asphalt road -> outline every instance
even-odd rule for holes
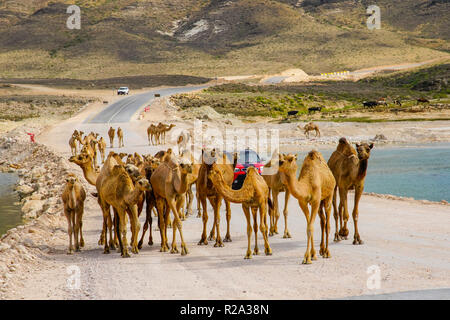
[[[207,84],[202,86],[180,87],[176,87],[153,90],[144,93],[128,96],[110,105],[93,117],[85,121],[85,123],[125,123],[130,121],[135,113],[144,105],[150,103],[155,97],[155,93],[159,93],[162,97],[180,93],[184,93],[201,89],[208,88]]]

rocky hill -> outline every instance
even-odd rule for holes
[[[0,77],[95,79],[131,75],[166,74],[184,74],[200,76],[276,73],[289,68],[300,68],[312,74],[361,68],[371,66],[433,59],[448,55],[450,33],[446,24],[449,19],[450,2],[446,0],[380,0],[376,2],[381,8],[382,30],[369,31],[366,26],[366,8],[373,2],[364,0],[147,0],[59,0],[55,1],[35,0],[0,0]],[[67,7],[75,2],[81,9],[81,29],[67,29],[66,22],[70,14],[66,13]]]

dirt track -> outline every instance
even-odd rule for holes
[[[5,298],[16,299],[283,299],[334,298],[403,291],[450,287],[450,257],[448,253],[450,249],[450,206],[435,204],[423,204],[417,201],[390,200],[372,196],[363,196],[360,206],[360,232],[365,244],[361,246],[353,246],[349,240],[336,243],[330,242],[331,259],[320,258],[311,265],[300,265],[306,246],[306,226],[305,219],[294,199],[290,200],[288,226],[293,239],[282,239],[284,220],[281,216],[278,227],[280,234],[269,239],[273,252],[272,256],[259,255],[250,260],[244,260],[247,242],[245,219],[240,205],[232,205],[231,235],[233,241],[222,248],[215,248],[213,240],[206,246],[198,246],[202,225],[201,219],[191,216],[183,224],[183,231],[190,253],[186,256],[159,252],[160,237],[153,224],[154,246],[145,244],[139,255],[134,255],[129,259],[122,259],[116,251],[106,256],[97,244],[102,224],[100,211],[95,199],[89,196],[86,204],[84,226],[86,246],[81,252],[70,256],[65,254],[68,241],[65,218],[60,217],[47,244],[50,248],[49,253],[44,253],[28,272],[18,275],[21,281],[5,293]],[[107,125],[81,125],[82,121],[98,109],[89,106],[79,115],[44,132],[37,140],[65,155],[69,155],[67,139],[74,128],[84,128],[86,133],[93,129],[106,137]],[[124,126],[126,147],[123,151],[153,152],[160,148],[148,148],[144,131],[145,124],[131,123]],[[67,267],[76,266],[80,269],[81,288],[73,290],[67,288]],[[380,288],[372,290],[367,287],[368,269],[372,266],[380,267]],[[221,235],[225,234],[226,222],[223,207],[221,213]],[[320,231],[319,223],[316,219],[315,234],[315,244],[319,245]],[[163,120],[164,110],[156,110],[155,117]],[[208,231],[211,227],[213,218],[209,205]],[[263,248],[262,236],[258,234],[258,247]],[[350,240],[353,234],[353,224],[350,223]],[[81,174],[77,167],[73,166],[74,171]],[[334,231],[334,220],[330,228]]]

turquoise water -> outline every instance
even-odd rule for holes
[[[19,201],[18,195],[13,191],[14,184],[17,182],[17,176],[13,174],[0,173],[0,236],[4,234],[8,230],[17,226],[22,223],[20,206],[15,206],[13,203]]]
[[[416,199],[423,200],[439,201],[444,200],[450,201],[450,144],[446,143],[437,143],[437,144],[410,146],[406,147],[379,147],[375,146],[371,153],[364,190],[366,192],[373,192],[383,194],[390,194],[405,197],[412,197]],[[334,150],[320,150],[327,161]],[[305,152],[300,152],[299,157],[302,161],[305,156]]]

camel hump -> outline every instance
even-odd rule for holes
[[[313,150],[309,152],[307,157],[312,160],[318,159],[322,159],[322,156],[320,152],[316,150]]]
[[[345,137],[343,137],[339,139],[339,144],[349,144],[349,143]]]

